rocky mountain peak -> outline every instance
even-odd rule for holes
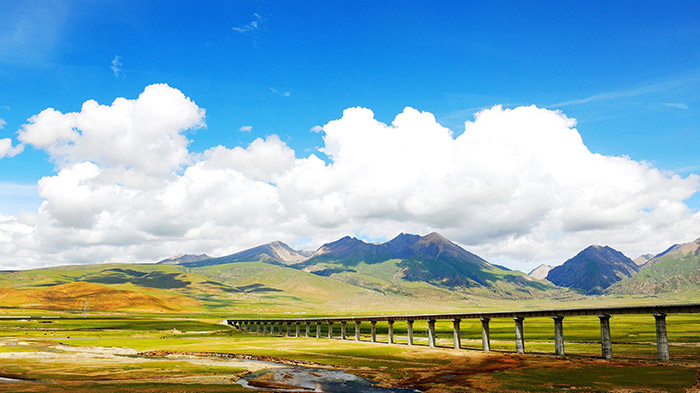
[[[561,265],[553,268],[548,273],[546,279],[557,285],[589,291],[594,290],[601,291],[616,282],[624,278],[633,276],[641,268],[622,253],[608,246],[591,245]]]

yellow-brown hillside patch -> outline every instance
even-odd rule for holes
[[[183,310],[180,304],[191,304],[193,300],[184,296],[174,295],[169,296],[168,300],[164,300],[151,295],[128,290],[115,289],[105,285],[83,282],[76,282],[38,288],[0,288],[0,303],[4,307],[28,309],[62,310],[81,310],[86,300],[90,309],[97,309],[107,311],[171,312]]]

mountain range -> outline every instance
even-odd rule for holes
[[[649,259],[642,268],[618,251],[606,246],[590,246],[558,267],[540,266],[531,275],[546,275],[546,281],[490,263],[436,233],[425,235],[401,234],[388,242],[373,244],[349,236],[326,244],[313,252],[299,252],[281,242],[273,242],[222,257],[212,257],[205,255],[179,255],[150,264],[101,264],[66,266],[20,271],[0,272],[0,314],[13,310],[48,310],[81,312],[86,303],[89,309],[123,312],[325,313],[334,310],[348,312],[393,311],[397,312],[448,311],[512,301],[524,304],[582,299],[583,294],[637,295],[688,294],[686,298],[695,297],[700,287],[700,239],[690,243],[675,245]]]
[[[283,265],[317,275],[331,278],[367,289],[406,294],[410,282],[427,283],[435,287],[466,292],[477,292],[483,295],[522,297],[531,297],[542,291],[555,289],[550,283],[534,279],[521,272],[494,265],[450,241],[436,232],[423,236],[402,233],[390,241],[378,244],[370,243],[348,236],[322,246],[310,255],[305,255],[280,242],[275,242],[256,247],[223,257],[179,262],[181,266],[192,267],[212,266],[237,262],[252,261]]]

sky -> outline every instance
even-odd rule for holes
[[[181,252],[221,256],[278,239],[305,251],[347,235],[375,242],[387,241],[402,232],[424,234],[436,231],[491,262],[527,272],[541,263],[560,264],[590,244],[608,245],[633,258],[700,237],[700,3],[690,2],[496,2],[158,1],[17,1],[0,1],[0,269],[24,269],[55,265],[106,262],[153,262]]]

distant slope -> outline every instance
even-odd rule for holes
[[[332,297],[347,298],[369,292],[365,289],[289,267],[258,262],[238,262],[228,264],[212,265],[198,268],[196,272],[237,288],[250,288],[249,294],[264,295],[269,298],[283,298],[296,297],[299,301],[321,303]]]
[[[177,302],[192,303],[188,300],[175,298],[166,300],[150,295],[134,291],[114,289],[104,285],[84,282],[76,282],[67,284],[37,288],[24,288],[20,289],[6,288],[0,288],[0,308],[11,308],[71,311],[78,311],[83,310],[86,301],[88,310],[113,311],[152,312],[176,312],[183,311],[183,307]]]
[[[644,254],[632,260],[638,265],[638,266],[643,267],[647,262],[655,257],[655,255],[651,254]]]
[[[276,241],[263,245],[259,246],[226,256],[216,258],[212,258],[205,260],[181,263],[181,265],[191,267],[197,267],[224,264],[235,262],[249,262],[258,261],[269,262],[287,265],[298,263],[308,258],[282,242]]]
[[[651,294],[668,293],[691,292],[700,293],[700,237],[692,242],[675,245],[651,259],[635,276],[619,282],[609,288],[607,292],[617,294]]]
[[[205,254],[196,255],[192,254],[180,254],[164,259],[158,262],[158,264],[181,264],[200,261],[204,260],[211,259],[211,257]]]
[[[559,286],[578,289],[589,292],[600,292],[614,283],[622,279],[636,274],[639,268],[632,260],[620,252],[607,246],[591,245],[561,265],[551,269],[546,279]]]
[[[544,264],[541,264],[529,272],[528,275],[534,278],[539,279],[546,279],[547,276],[550,270],[554,268],[553,266]]]
[[[179,310],[204,310],[208,308],[230,305],[232,298],[240,293],[244,293],[245,289],[234,288],[194,272],[186,272],[183,267],[175,265],[149,264],[113,264],[75,265],[0,273],[0,288],[13,289],[46,289],[77,282],[99,284],[111,290],[123,290],[137,292],[179,305]],[[46,309],[53,309],[50,304]]]
[[[338,240],[330,243],[322,245],[307,261],[308,266],[309,265],[321,262],[339,262],[343,265],[350,266],[363,262],[368,263],[374,263],[383,261],[393,258],[392,252],[386,244],[372,244],[366,243],[353,237],[346,236]]]

